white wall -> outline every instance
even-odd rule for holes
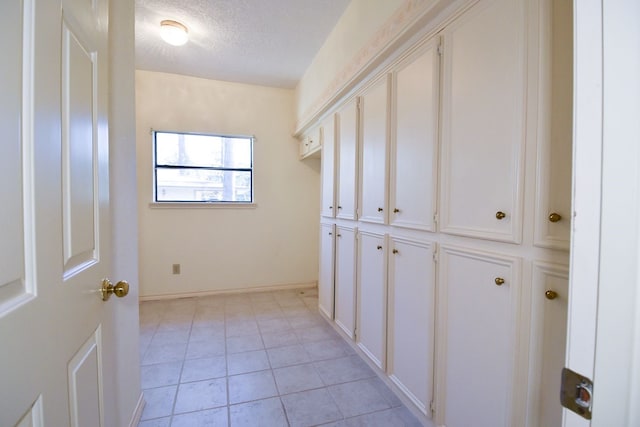
[[[299,161],[296,141],[291,135],[294,124],[294,90],[271,88],[144,71],[136,71],[136,131],[137,146],[141,297],[232,290],[271,286],[315,283],[317,279],[319,190],[319,163],[315,160]],[[152,143],[151,128],[161,130],[252,135],[256,137],[254,148],[254,193],[257,208],[151,208],[152,194]],[[172,275],[173,263],[181,263],[181,275]]]

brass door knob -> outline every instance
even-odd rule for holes
[[[129,291],[129,286],[128,282],[124,281],[120,281],[114,286],[109,279],[103,279],[100,291],[102,295],[102,300],[105,301],[109,300],[111,294],[115,294],[117,297],[121,298],[127,295]]]
[[[506,216],[505,212],[499,211],[495,213],[497,214],[495,215],[498,220],[501,220],[505,218]]]
[[[381,207],[380,207],[376,210],[379,212],[383,212],[383,208]]]
[[[392,252],[393,254],[397,254],[400,252],[396,249],[393,249]]]
[[[555,212],[549,214],[548,218],[550,222],[554,223],[559,222],[562,218],[563,217],[559,214]]]
[[[399,213],[401,211],[397,208],[394,208],[393,212],[395,213]]]
[[[500,277],[496,277],[498,278],[495,278],[495,284],[498,286],[500,286],[504,284],[505,282],[506,281],[502,278]]]
[[[556,292],[552,290],[547,290],[545,293],[545,297],[550,300],[552,300],[556,299],[558,295],[557,292]]]
[[[380,245],[378,245],[377,248],[378,250],[382,250],[383,247]]]

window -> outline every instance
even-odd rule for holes
[[[154,174],[155,202],[208,202],[231,203],[253,203],[253,138],[240,136],[210,135],[154,131]]]

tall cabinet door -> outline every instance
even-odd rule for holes
[[[358,171],[357,159],[358,145],[357,137],[358,115],[358,98],[351,101],[342,108],[337,114],[338,119],[337,121],[338,161],[339,167],[337,173],[337,205],[336,217],[345,219],[356,220],[356,187]]]
[[[437,40],[432,39],[402,63],[393,73],[393,85],[392,96],[394,100],[391,140],[389,215],[391,225],[435,232],[434,219],[436,201],[438,128],[439,94],[439,56],[437,52]]]
[[[319,266],[318,289],[318,303],[320,312],[330,319],[334,319],[334,268],[335,246],[335,237],[334,224],[320,223],[320,235]]]
[[[386,339],[386,315],[387,299],[386,276],[386,255],[384,235],[359,231],[358,249],[357,298],[357,326],[356,343],[375,365],[384,371],[385,367]]]
[[[363,94],[360,99],[361,105],[360,127],[362,138],[361,182],[360,201],[361,212],[359,220],[367,222],[385,223],[385,217],[387,188],[388,114],[389,107],[388,98],[389,86],[388,82],[389,78],[385,75]]]
[[[514,387],[518,323],[519,279],[519,262],[516,258],[466,249],[441,246],[439,292],[444,336],[442,360],[444,367],[444,420],[439,421],[448,427],[460,427],[477,426],[507,427],[520,424],[514,417],[513,404],[526,399],[526,386]]]
[[[525,43],[526,20],[523,0],[483,0],[444,30],[442,120],[442,182],[440,219],[442,232],[453,234],[517,243],[521,242],[525,130],[526,70],[527,51]]]
[[[355,321],[356,287],[356,228],[336,226],[336,247],[335,270],[335,322],[349,338],[354,339]]]
[[[434,349],[435,319],[435,273],[433,255],[434,243],[413,241],[397,237],[390,237],[389,270],[388,372],[391,379],[419,409],[426,417],[431,418],[430,403],[433,397]]]
[[[321,173],[321,216],[326,217],[334,217],[336,209],[335,204],[335,158],[336,154],[335,149],[335,116],[331,115],[323,121],[321,126],[322,130]]]
[[[535,246],[568,250],[571,222],[572,141],[573,121],[572,111],[573,93],[573,57],[566,52],[573,52],[572,39],[572,9],[571,2],[549,2],[546,18],[549,23],[543,27],[548,28],[542,50],[543,54],[541,70],[542,74],[542,87],[540,91],[539,130],[537,157],[537,186],[535,220]]]
[[[558,397],[561,384],[560,372],[564,366],[565,358],[567,327],[568,281],[568,267],[561,265],[539,262],[535,262],[533,266],[533,322],[532,359],[531,379],[533,383],[532,389],[537,391],[533,400],[534,404],[528,417],[528,427],[541,426],[561,426],[563,410]]]

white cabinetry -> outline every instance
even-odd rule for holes
[[[335,225],[327,223],[320,223],[320,231],[319,266],[318,289],[318,298],[319,310],[329,319],[334,319],[334,268],[335,246]]]
[[[495,427],[520,425],[519,421],[513,419],[512,403],[526,397],[522,387],[514,387],[515,364],[517,356],[517,342],[520,286],[519,262],[517,258],[460,248],[442,246],[440,258],[439,305],[443,311],[441,318],[446,331],[443,344],[443,354],[446,361],[444,373],[444,424],[448,427],[489,426]]]
[[[437,51],[437,39],[432,39],[401,63],[393,73],[393,97],[395,105],[393,109],[393,125],[390,170],[389,216],[391,225],[435,232],[434,219],[436,202],[438,127],[439,98],[438,94],[439,78],[439,57]]]
[[[309,132],[310,133],[305,134],[300,142],[300,158],[303,159],[309,157],[315,157],[320,155],[321,142],[322,136],[322,131],[321,127],[317,126]]]
[[[384,76],[373,84],[371,88],[367,89],[360,99],[360,106],[361,112],[360,123],[362,146],[360,201],[361,212],[359,219],[364,222],[385,223],[385,217],[387,189],[388,113],[389,108],[388,95],[389,90],[388,75]]]
[[[356,187],[358,170],[357,159],[358,148],[357,137],[358,113],[358,99],[353,99],[340,110],[337,114],[337,142],[338,152],[337,154],[339,167],[336,174],[337,178],[337,205],[336,217],[345,219],[356,220]]]
[[[570,2],[555,1],[547,6],[545,19],[552,30],[543,38],[542,73],[543,86],[540,95],[538,144],[537,157],[537,186],[535,220],[535,242],[536,246],[568,250],[571,220],[572,135],[572,102],[573,74],[572,65],[573,57],[566,52],[572,52],[572,11]]]
[[[442,114],[442,140],[440,220],[442,232],[480,238],[519,243],[521,239],[521,225],[524,172],[526,78],[527,51],[525,43],[526,24],[524,2],[511,0],[481,1],[443,31],[444,48]]]
[[[386,341],[386,326],[387,318],[386,314],[387,300],[386,273],[386,248],[384,235],[359,231],[358,249],[357,302],[357,324],[356,343],[375,365],[384,371],[385,367]]]
[[[533,291],[532,354],[532,388],[535,392],[532,406],[529,411],[528,427],[543,426],[562,426],[562,409],[558,396],[560,388],[560,373],[564,365],[565,357],[568,292],[568,268],[562,265],[539,262],[533,264]]]
[[[335,322],[349,338],[354,339],[355,322],[356,286],[355,276],[356,272],[356,229],[351,227],[336,226],[336,234],[335,281]]]
[[[389,248],[389,293],[388,352],[389,356],[387,372],[393,382],[397,385],[425,416],[431,417],[430,407],[433,391],[434,345],[435,321],[435,273],[433,257],[433,243],[414,241],[391,236]]]
[[[335,203],[335,163],[336,159],[335,140],[335,115],[330,115],[322,122],[322,130],[323,136],[322,140],[321,163],[321,216],[326,217],[334,217],[336,212]]]

